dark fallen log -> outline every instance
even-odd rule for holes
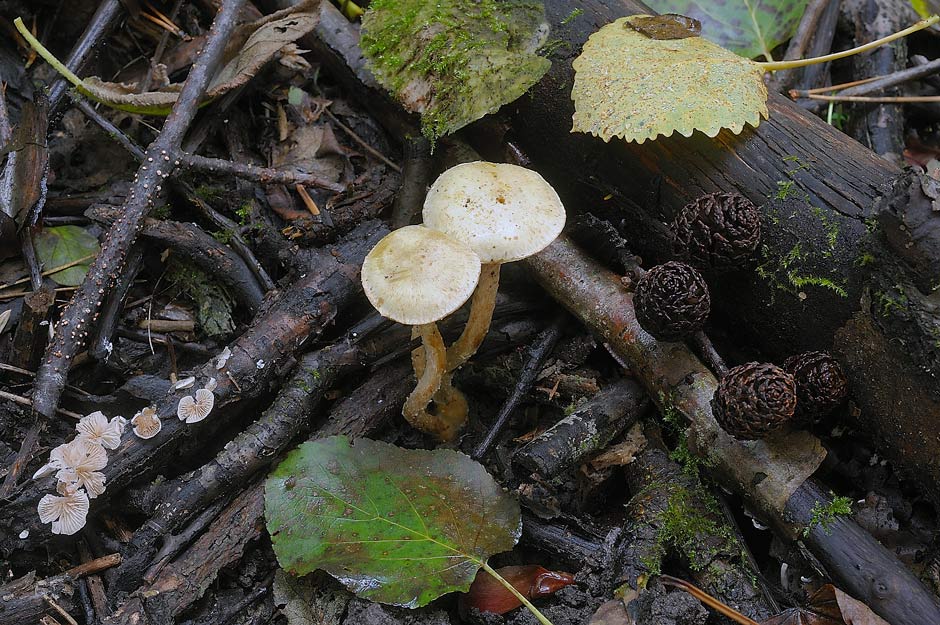
[[[898,168],[781,97],[770,97],[770,119],[736,136],[725,130],[712,140],[698,133],[690,138],[675,136],[637,145],[615,140],[605,144],[589,136],[569,133],[573,108],[566,88],[574,78],[571,62],[590,33],[615,18],[644,9],[635,2],[599,3],[586,0],[549,0],[546,4],[550,23],[556,25],[576,8],[585,11],[554,32],[571,47],[559,47],[549,74],[511,112],[512,137],[576,210],[594,211],[618,221],[633,250],[651,263],[669,259],[671,244],[663,227],[688,200],[712,191],[737,191],[761,206],[763,234],[755,270],[709,279],[713,304],[721,314],[713,320],[778,361],[803,350],[834,348],[842,354],[880,351],[885,358],[846,362],[860,412],[858,425],[879,442],[880,452],[921,484],[935,503],[940,504],[940,438],[935,434],[940,428],[940,350],[936,345],[940,314],[925,300],[936,286],[923,283],[940,274],[938,238],[940,213],[918,214],[918,239],[907,236],[911,224],[894,216],[911,202],[924,202],[920,185],[905,181]],[[903,414],[889,394],[867,392],[871,381],[889,379],[895,388],[912,389]],[[931,257],[930,263],[893,262],[897,255]],[[894,321],[897,317],[922,319],[921,324]],[[853,331],[861,324],[869,328],[868,332]]]
[[[940,505],[940,383],[939,315],[930,299],[940,272],[940,212],[909,213],[907,205],[926,201],[918,180],[904,180],[900,169],[782,97],[769,97],[770,119],[737,135],[724,131],[712,140],[699,133],[687,138],[675,135],[639,145],[616,140],[606,143],[588,135],[571,133],[573,71],[570,64],[589,35],[608,22],[635,12],[651,12],[636,1],[548,0],[545,4],[553,38],[565,44],[553,47],[551,70],[526,96],[504,109],[504,120],[482,120],[467,137],[485,137],[479,148],[490,159],[504,159],[504,140],[523,150],[534,166],[557,188],[570,212],[594,212],[619,224],[632,249],[651,264],[672,257],[667,223],[685,203],[710,191],[738,191],[760,206],[763,214],[763,240],[754,269],[710,279],[715,323],[726,325],[732,335],[761,349],[777,362],[799,351],[834,348],[842,354],[884,352],[886,357],[857,368],[854,361],[845,363],[860,409],[857,425],[879,442],[880,451]],[[366,68],[358,44],[358,32],[328,3],[323,4],[314,48],[320,60],[398,137],[406,135],[415,121],[393,105]],[[873,379],[911,392],[902,413],[890,394],[866,392]]]
[[[820,444],[805,432],[786,432],[770,440],[744,442],[733,439],[719,428],[712,415],[710,402],[718,383],[711,373],[683,344],[658,342],[641,329],[633,312],[632,295],[625,289],[617,275],[597,264],[563,237],[538,254],[523,262],[543,287],[626,360],[662,413],[675,418],[684,418],[689,425],[685,433],[690,451],[706,461],[708,471],[724,486],[742,493],[783,535],[795,538],[806,528],[816,504],[826,506],[831,500],[810,478],[822,459]],[[940,622],[940,602],[886,549],[853,521],[843,518],[840,525],[843,531],[830,533],[814,525],[803,539],[810,551],[826,564],[837,585],[866,604],[893,625],[917,625]]]
[[[546,478],[555,476],[563,471],[576,467],[582,462],[605,447],[615,437],[637,421],[649,404],[646,394],[639,384],[629,379],[622,379],[610,385],[577,409],[514,453],[513,462]]]
[[[280,372],[296,351],[334,322],[338,311],[353,302],[360,293],[359,268],[366,253],[388,231],[380,222],[365,222],[337,245],[320,252],[320,262],[311,266],[304,278],[270,300],[270,307],[258,315],[249,329],[229,346],[232,354],[222,369],[217,368],[216,359],[211,360],[193,374],[198,380],[196,388],[201,387],[210,378],[217,378],[213,412],[203,421],[188,425],[176,418],[177,406],[182,396],[192,394],[193,389],[174,390],[154,404],[164,428],[157,437],[148,440],[126,435],[121,445],[110,457],[105,470],[107,491],[93,502],[91,515],[116,492],[134,480],[147,477],[173,461],[181,445],[193,436],[207,437],[225,427],[236,415],[235,404],[258,396],[280,381]],[[49,526],[39,524],[36,506],[41,496],[55,491],[55,479],[50,477],[26,482],[0,506],[0,523],[5,530],[0,535],[0,550],[10,550],[27,547],[28,542],[50,538]],[[29,529],[29,538],[25,540],[16,537],[24,529]]]

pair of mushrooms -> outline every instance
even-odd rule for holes
[[[452,373],[474,354],[486,335],[494,312],[501,264],[519,260],[541,251],[559,235],[565,223],[565,210],[556,192],[538,173],[520,166],[482,162],[460,164],[444,172],[430,188],[423,209],[424,224],[402,227],[383,238],[366,257],[361,271],[364,292],[379,314],[413,327],[412,336],[422,338],[422,348],[411,355],[419,383],[403,405],[403,415],[414,427],[445,441],[453,439],[467,418],[467,404],[461,393],[451,385]],[[461,336],[446,349],[436,323],[461,307],[472,296],[469,318]],[[438,414],[430,414],[427,408],[433,398]]]

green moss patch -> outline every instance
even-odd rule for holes
[[[541,3],[523,0],[438,0],[432,3],[421,0],[373,0],[363,19],[362,50],[379,82],[399,99],[405,108],[422,115],[423,132],[431,141],[450,133],[516,99],[541,78],[550,66],[550,61],[535,53],[548,34]]]

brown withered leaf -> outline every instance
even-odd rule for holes
[[[875,614],[868,606],[845,593],[831,584],[827,584],[815,592],[810,598],[807,607],[791,608],[762,622],[761,625],[889,625],[885,620]]]
[[[693,18],[677,14],[670,13],[654,16],[643,16],[627,23],[629,27],[652,39],[663,40],[672,40],[698,36],[701,32],[701,22]]]
[[[550,571],[538,565],[505,566],[495,570],[520,593],[528,599],[533,599],[550,595],[568,585],[575,583],[573,575],[565,572]],[[486,571],[480,570],[477,574],[467,593],[460,598],[464,607],[471,607],[485,613],[504,614],[522,605],[521,601]]]

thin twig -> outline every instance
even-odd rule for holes
[[[803,97],[810,98],[814,95],[832,91],[842,91],[835,95],[840,97],[853,96],[863,96],[899,85],[909,81],[918,80],[940,71],[940,59],[936,59],[927,63],[884,75],[827,87],[805,90],[791,90],[788,94],[794,99]]]
[[[124,11],[120,0],[102,0],[87,26],[65,61],[65,66],[74,72],[78,72],[90,56],[92,51],[118,22],[118,18],[122,15]],[[53,117],[62,102],[63,97],[69,87],[69,83],[65,78],[60,76],[56,80],[50,89],[48,100],[49,104],[50,117]]]
[[[529,391],[545,360],[556,344],[564,329],[568,316],[563,310],[555,316],[550,325],[535,341],[529,349],[529,359],[521,373],[512,393],[504,403],[486,435],[471,455],[475,459],[479,459],[484,457],[505,426],[514,410],[522,399]]]
[[[829,0],[810,0],[804,10],[803,15],[795,33],[791,39],[782,60],[786,61],[798,59],[804,56],[810,42],[817,30],[820,20]],[[795,78],[795,72],[791,70],[783,70],[774,77],[777,83],[777,90],[783,90],[791,84]]]
[[[53,608],[62,618],[64,618],[69,625],[78,625],[77,621],[63,608],[53,599],[47,595],[43,595],[43,598],[49,606]]]
[[[350,128],[344,124],[327,108],[323,110],[330,118],[335,123],[352,139],[370,154],[384,163],[397,173],[401,173],[401,168],[369,144]]]
[[[169,41],[170,31],[165,31],[162,35],[153,55],[150,60],[148,71],[144,79],[139,86],[139,92],[143,93],[149,90],[152,84],[154,72],[162,57]],[[176,0],[172,8],[168,20],[175,25],[174,20],[176,19],[182,4],[182,0]],[[181,37],[182,30],[175,34]]]
[[[181,153],[179,160],[184,164],[200,171],[215,173],[225,173],[264,184],[279,184],[290,185],[301,184],[321,188],[340,193],[346,190],[346,186],[313,175],[279,170],[214,158],[205,157],[187,153]]]
[[[760,625],[760,624],[723,603],[690,583],[680,579],[665,575],[661,575],[659,578],[664,585],[672,586],[681,589],[694,597],[707,606],[738,623],[745,625]]]
[[[44,277],[89,261],[95,258],[96,254],[91,254],[75,260],[42,271],[40,275]],[[15,281],[0,285],[0,290],[6,289],[30,281],[31,277],[26,277]]]
[[[10,138],[12,131],[12,127],[6,102],[6,83],[0,83],[0,146],[6,145]]]
[[[0,363],[0,370],[23,375],[31,378],[35,376],[35,372],[5,363]],[[80,388],[72,385],[66,385],[66,389],[81,396],[90,397],[92,394]]]
[[[223,230],[229,237],[229,244],[239,255],[257,279],[260,286],[265,293],[272,291],[276,288],[274,282],[249,247],[238,231],[239,227],[235,222],[217,211],[211,206],[194,195],[186,188],[184,192],[188,200],[194,204],[215,226]]]
[[[834,95],[808,94],[807,99],[835,102],[887,103],[897,104],[906,103],[917,103],[940,102],[940,95],[934,96],[850,96]]]
[[[29,407],[33,407],[33,402],[28,398],[3,391],[0,391],[0,399],[4,399]],[[60,414],[76,419],[81,419],[83,415],[57,407],[56,411]]]
[[[11,292],[0,293],[0,300],[4,300],[13,299],[26,296],[36,292],[37,291],[15,291]],[[78,287],[62,287],[53,289],[54,292],[59,293],[72,292],[78,289]]]

